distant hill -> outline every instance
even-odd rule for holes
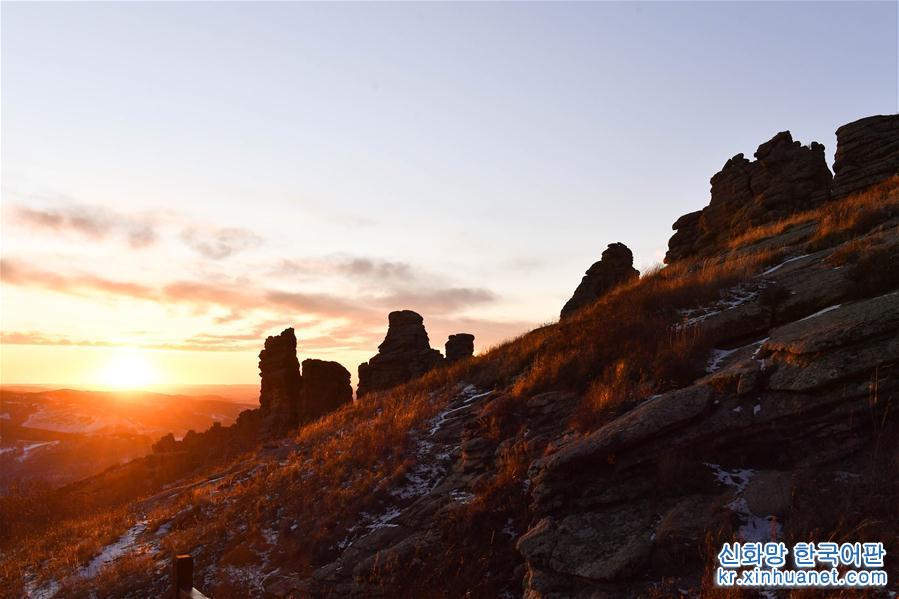
[[[55,486],[95,474],[112,465],[123,463],[148,453],[154,441],[169,431],[179,438],[192,429],[205,430],[216,423],[226,426],[232,424],[240,412],[254,406],[238,403],[216,395],[172,395],[143,391],[92,391],[15,385],[0,387],[0,495],[16,485],[37,483]]]

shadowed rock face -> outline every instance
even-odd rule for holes
[[[301,420],[312,420],[330,412],[352,401],[352,389],[350,381],[351,376],[349,371],[337,362],[314,359],[307,359],[302,361],[302,407],[300,416]]]
[[[723,249],[728,241],[751,227],[777,220],[794,213],[812,208],[830,199],[832,176],[826,164],[823,145],[813,141],[808,147],[793,139],[789,131],[783,131],[760,146],[755,153],[756,161],[749,161],[741,153],[731,158],[711,180],[711,202],[703,210],[682,216],[672,225],[676,232],[670,239],[665,261],[670,263],[687,257],[709,255]]]
[[[274,437],[281,436],[289,430],[332,411],[353,399],[349,372],[337,362],[308,359],[303,361],[302,376],[296,352],[297,343],[293,328],[287,328],[279,336],[271,336],[266,339],[264,348],[259,356],[259,366],[261,379],[260,406],[259,412],[262,435]]]
[[[723,515],[738,540],[779,540],[797,516],[806,518],[811,497],[843,496],[870,467],[885,438],[895,439],[897,428],[889,407],[899,395],[899,376],[894,365],[899,358],[899,278],[885,279],[872,289],[858,284],[862,277],[880,277],[876,271],[832,267],[831,257],[843,247],[837,245],[789,262],[754,279],[756,285],[779,285],[785,292],[776,309],[759,293],[735,308],[711,312],[698,326],[719,350],[712,350],[707,374],[688,386],[650,397],[595,431],[530,464],[532,525],[516,542],[527,566],[524,596],[536,599],[555,597],[642,597],[650,594],[646,582],[689,570],[701,573],[707,562],[695,558],[710,532],[721,528]],[[893,215],[860,239],[892,257],[899,256],[899,218]],[[779,237],[793,255],[803,250],[786,233]],[[893,425],[869,425],[870,413]],[[879,482],[877,493],[892,493],[892,487]]]
[[[837,129],[837,146],[834,165],[833,198],[839,198],[862,190],[899,173],[899,115],[881,115],[864,118],[842,126]]]
[[[379,346],[378,354],[359,366],[359,383],[357,391],[357,399],[372,391],[388,389],[406,382],[425,373],[443,362],[443,358],[440,352],[430,347],[428,336],[423,323],[423,318],[415,312],[408,310],[390,312],[388,319],[388,331],[384,340]]]
[[[450,335],[445,345],[446,358],[447,364],[471,357],[474,352],[474,335],[466,333],[459,333]]]
[[[622,243],[613,243],[601,254],[601,260],[593,264],[588,270],[572,296],[562,309],[561,314],[562,319],[567,318],[579,310],[591,304],[615,286],[639,276],[639,271],[633,268],[633,255],[630,249]]]
[[[266,339],[264,348],[259,355],[259,367],[261,380],[260,399],[260,409],[262,416],[262,429],[266,434],[279,435],[299,424],[302,381],[296,350],[297,342],[293,328],[287,328],[279,336],[271,336]]]

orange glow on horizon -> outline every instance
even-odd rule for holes
[[[110,387],[120,389],[135,389],[165,382],[161,379],[159,371],[149,359],[143,355],[132,351],[124,351],[111,357],[98,375],[98,383],[105,387]]]

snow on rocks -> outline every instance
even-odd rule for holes
[[[239,583],[246,588],[260,594],[264,592],[263,583],[266,576],[264,566],[253,565],[240,567],[232,565],[224,566],[218,571],[233,582]]]
[[[467,504],[475,499],[475,494],[465,491],[456,489],[450,492],[450,496],[455,502],[463,504]]]
[[[811,319],[840,308],[842,304],[835,304],[837,305],[830,306],[816,312],[797,321],[798,322],[802,322]]]
[[[708,363],[706,367],[706,373],[713,373],[720,369],[722,362],[729,356],[741,348],[736,349],[727,350],[717,349],[713,349]]]
[[[739,497],[727,505],[740,518],[741,522],[737,532],[738,539],[743,542],[761,542],[777,540],[783,537],[783,527],[774,516],[767,516],[763,517],[757,516],[751,512],[745,499]]]
[[[51,599],[56,596],[60,589],[60,583],[52,579],[39,587],[36,583],[36,578],[34,574],[29,574],[25,577],[24,584],[24,589],[25,596],[29,599]]]
[[[722,312],[733,309],[752,301],[758,297],[759,291],[764,285],[755,284],[755,285],[740,284],[725,291],[723,297],[718,301],[706,306],[678,311],[684,320],[674,328],[680,330],[698,325],[707,319]]]
[[[387,504],[379,514],[361,513],[359,522],[348,529],[346,537],[336,545],[338,549],[345,550],[358,539],[376,530],[399,526],[394,521],[401,515],[405,506],[432,492],[448,473],[454,451],[458,450],[458,445],[441,442],[435,437],[447,424],[472,407],[478,401],[491,395],[493,391],[483,392],[473,385],[464,385],[451,401],[427,423],[424,433],[412,432],[418,437],[414,445],[415,463],[405,474],[403,483],[387,492],[398,502]],[[458,503],[469,503],[475,496],[461,490],[450,491],[451,500]]]
[[[741,542],[747,542],[776,540],[782,536],[783,530],[782,526],[774,516],[758,516],[752,513],[746,500],[742,495],[756,471],[749,469],[741,469],[727,470],[716,464],[706,463],[719,483],[734,489],[735,497],[727,506],[739,518],[741,523],[736,534]]]
[[[515,530],[513,518],[508,518],[501,532],[503,534],[514,540],[519,536],[519,533]]]
[[[802,254],[802,255],[791,257],[761,273],[761,276],[766,276],[775,272],[787,264],[801,259],[809,256],[811,254]]]
[[[716,479],[720,483],[734,488],[738,493],[743,491],[754,473],[754,470],[748,469],[727,470],[718,465],[710,463],[705,463],[712,471]]]

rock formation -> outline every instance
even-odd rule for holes
[[[302,363],[301,421],[312,420],[330,412],[352,401],[351,375],[349,371],[337,362],[314,359],[305,359]]]
[[[842,126],[836,130],[837,146],[835,155],[832,197],[837,198],[854,193],[888,178],[899,174],[899,115],[880,115],[864,118]]]
[[[451,595],[523,596],[529,599],[572,597],[704,596],[715,551],[724,540],[793,542],[877,520],[877,527],[866,529],[873,539],[892,543],[895,536],[895,450],[899,424],[894,407],[899,396],[899,280],[892,265],[899,263],[899,215],[886,209],[847,239],[833,237],[811,249],[806,243],[817,222],[789,228],[764,241],[781,256],[718,298],[681,312],[685,326],[696,327],[711,349],[696,377],[657,389],[637,387],[632,396],[582,432],[574,430],[583,401],[582,392],[563,388],[525,395],[503,382],[488,390],[460,381],[410,452],[417,464],[393,495],[387,515],[391,526],[358,533],[371,521],[362,517],[344,525],[355,536],[346,551],[301,582],[284,578],[265,588],[278,593],[406,596],[453,584]],[[698,235],[703,211],[680,219]],[[484,564],[461,575],[455,563]],[[720,249],[703,255],[718,259],[729,240],[722,236]],[[550,327],[541,335],[564,335],[566,327]],[[499,476],[511,477],[501,493],[495,491]],[[525,337],[514,351],[524,351],[530,341]]]
[[[713,313],[701,325],[719,348],[713,372],[686,387],[655,396],[590,434],[531,464],[533,525],[516,545],[527,562],[526,597],[599,596],[611,587],[625,596],[642,596],[650,590],[637,579],[658,580],[679,569],[700,572],[705,564],[697,557],[708,533],[725,526],[740,540],[782,539],[793,518],[808,516],[808,505],[823,493],[845,493],[846,480],[870,468],[872,440],[879,434],[860,420],[870,410],[885,418],[886,403],[899,394],[899,380],[892,365],[899,359],[899,296],[894,291],[861,298],[853,275],[832,268],[826,250],[788,264],[769,275],[787,291],[773,327],[769,318],[752,318],[770,309],[757,297],[734,309],[739,314]],[[899,255],[895,219],[887,232],[873,235],[891,255]],[[745,344],[744,333],[759,341]],[[896,279],[884,289],[896,289]],[[735,320],[749,321],[733,328]]]
[[[777,220],[796,212],[809,209],[830,199],[832,176],[826,164],[823,145],[813,141],[808,147],[793,139],[789,131],[783,131],[758,147],[753,162],[738,154],[727,161],[722,170],[711,178],[711,201],[705,209],[682,216],[674,224],[675,234],[671,237],[665,261],[669,263],[688,257],[708,255],[722,249],[725,243],[750,227]]]
[[[388,331],[384,340],[379,346],[378,354],[359,366],[359,381],[356,398],[361,398],[368,392],[387,389],[399,385],[423,374],[440,364],[444,360],[440,352],[430,347],[428,336],[423,323],[423,318],[415,312],[408,310],[390,312],[388,319]]]
[[[279,336],[270,336],[266,339],[264,348],[259,355],[259,367],[261,380],[260,397],[260,407],[263,431],[273,435],[279,435],[298,425],[300,417],[300,409],[302,382],[299,364],[296,353],[297,342],[293,328],[287,328]]]
[[[459,333],[450,335],[445,345],[446,362],[451,363],[471,357],[474,352],[474,335],[466,333]]]
[[[615,286],[639,276],[639,271],[633,268],[633,254],[627,246],[621,243],[611,243],[602,254],[600,260],[592,265],[588,270],[572,296],[561,310],[561,319],[567,318],[579,310],[591,304]]]

